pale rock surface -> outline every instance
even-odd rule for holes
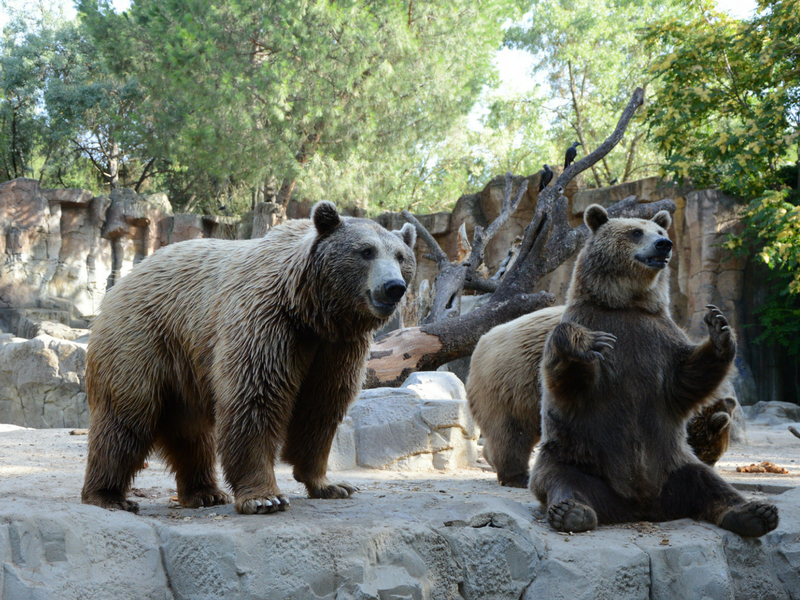
[[[338,432],[332,452],[333,463],[341,465],[404,470],[426,468],[449,470],[469,465],[477,459],[477,446],[478,430],[468,410],[464,386],[455,374],[439,372],[413,373],[401,388],[380,388],[363,391],[357,401],[350,407],[347,418]],[[350,453],[339,448],[354,449],[353,464],[342,458]],[[348,434],[353,436],[353,443],[349,442]]]
[[[752,406],[744,407],[747,418],[758,424],[774,426],[774,425],[789,424],[800,422],[800,406],[792,403],[777,401],[761,401]]]
[[[42,334],[30,340],[5,336],[0,341],[0,422],[35,428],[74,427],[88,428],[89,414],[85,389],[85,365],[86,343],[58,339]]]
[[[659,600],[720,598],[789,600],[800,598],[800,489],[793,487],[768,498],[780,508],[781,525],[761,539],[746,540],[708,524],[686,520],[601,527],[585,534],[565,535],[552,531],[528,490],[499,487],[493,472],[471,466],[445,472],[429,468],[418,472],[366,469],[330,470],[332,481],[347,480],[362,490],[347,500],[310,500],[302,485],[293,479],[289,465],[277,465],[277,482],[292,504],[287,512],[260,516],[236,515],[231,505],[199,509],[182,509],[170,501],[176,482],[155,456],[134,481],[139,516],[79,504],[86,455],[86,435],[69,435],[68,430],[15,430],[0,432],[0,600],[48,600],[124,598],[215,600],[258,598],[281,600],[288,598],[371,600],[503,598],[589,600],[600,598]],[[764,456],[797,472],[800,446],[785,428],[750,425],[750,446],[736,446],[731,453],[736,461],[754,461]],[[754,481],[780,480],[753,476]],[[798,484],[797,475],[786,480]]]

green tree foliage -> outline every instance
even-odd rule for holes
[[[403,188],[395,185],[394,174],[414,171],[459,117],[467,112],[492,72],[491,60],[502,39],[502,20],[515,15],[514,4],[507,0],[466,0],[391,2],[372,0],[315,1],[245,0],[210,3],[200,0],[136,0],[125,14],[116,14],[104,0],[81,0],[80,11],[115,73],[135,77],[146,90],[160,151],[188,169],[201,171],[216,179],[245,182],[263,189],[276,182],[277,200],[285,204],[295,191],[308,198],[328,198],[348,204],[369,202],[375,206],[405,206],[404,198],[387,196]]]
[[[464,193],[482,188],[499,174],[509,171],[520,175],[537,172],[553,153],[549,141],[540,134],[544,128],[540,100],[532,101],[525,95],[504,93],[487,87],[481,95],[479,106],[484,108],[483,113],[460,118],[448,133],[433,143],[420,144],[417,150],[417,163],[411,166],[399,165],[397,170],[389,169],[381,172],[382,181],[388,191],[385,196],[406,199],[408,208],[419,213],[447,209]]]
[[[553,113],[552,126],[549,134],[560,152],[551,160],[563,162],[563,153],[572,142],[579,141],[584,145],[580,152],[590,152],[596,148],[613,128],[620,113],[627,103],[634,88],[641,85],[651,95],[648,71],[658,50],[658,41],[646,45],[641,42],[639,32],[649,22],[663,18],[683,19],[695,9],[677,0],[534,0],[531,10],[521,25],[510,28],[507,34],[507,45],[526,50],[538,57],[534,71],[545,75],[549,84],[549,100],[544,106]],[[656,170],[657,155],[654,148],[646,139],[646,122],[638,115],[630,126],[622,143],[592,170],[593,184],[599,186],[648,175]]]
[[[662,44],[667,49],[654,65],[652,71],[662,84],[648,111],[653,137],[666,158],[666,172],[699,187],[718,187],[741,198],[752,198],[781,187],[780,167],[796,150],[800,135],[800,0],[759,0],[760,15],[749,21],[738,21],[706,7],[697,18],[688,21],[668,20],[650,30],[646,39]]]
[[[800,183],[800,161],[797,154],[800,141],[800,0],[759,0],[759,14],[748,21],[739,21],[706,7],[696,19],[686,22],[666,21],[650,29],[646,37],[664,44],[667,49],[655,64],[652,71],[663,85],[649,112],[653,137],[666,157],[665,171],[698,187],[718,187],[735,196],[751,201],[742,209],[744,232],[726,243],[727,248],[752,256],[770,268],[766,301],[758,310],[764,332],[759,339],[781,343],[793,354],[800,353],[800,211],[797,188]]]
[[[134,80],[123,80],[109,73],[97,49],[87,36],[79,21],[66,19],[56,11],[43,4],[29,14],[27,9],[12,11],[12,18],[3,33],[0,67],[4,94],[0,104],[0,134],[4,152],[0,160],[0,173],[8,179],[23,176],[37,176],[44,185],[79,186],[100,190],[137,183],[144,165],[148,162],[144,140],[147,130],[137,112],[143,101],[141,90]]]

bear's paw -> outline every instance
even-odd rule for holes
[[[342,499],[350,497],[354,493],[359,491],[357,487],[345,482],[334,484],[326,481],[317,485],[308,485],[308,494],[310,498],[325,499]]]
[[[743,505],[731,508],[723,514],[719,524],[721,528],[734,532],[743,537],[759,537],[775,529],[779,522],[778,510],[775,506],[759,502],[750,502]]]
[[[570,499],[551,505],[548,509],[548,520],[550,524],[555,530],[563,532],[583,532],[596,528],[598,524],[597,513],[589,506]]]
[[[708,328],[710,339],[719,357],[728,357],[735,354],[735,342],[730,329],[727,319],[719,308],[713,305],[706,305],[707,311],[704,317],[704,321]]]
[[[286,510],[290,504],[288,499],[280,494],[268,497],[261,496],[257,497],[246,497],[237,499],[235,505],[236,512],[240,514],[267,514]]]
[[[231,497],[224,492],[218,489],[209,489],[207,490],[199,490],[179,495],[179,502],[183,507],[190,508],[211,507],[211,506],[227,504],[231,503]]]

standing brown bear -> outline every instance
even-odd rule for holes
[[[233,492],[237,513],[268,513],[287,508],[288,502],[276,484],[273,466],[279,450],[312,498],[346,498],[356,490],[347,483],[333,484],[326,478],[327,460],[336,429],[360,389],[373,332],[391,316],[416,271],[412,249],[416,236],[411,224],[391,233],[367,219],[341,218],[332,202],[321,202],[315,206],[309,219],[291,221],[271,231],[266,237],[247,241],[199,239],[168,246],[140,263],[107,294],[94,327],[87,353],[87,387],[90,410],[89,453],[82,501],[104,507],[138,511],[137,503],[126,500],[133,478],[153,449],[160,452],[176,475],[179,503],[190,508],[230,502],[229,496],[218,487],[215,468],[217,445],[226,481]]]
[[[710,337],[696,346],[672,320],[668,310],[668,265],[673,245],[665,233],[672,220],[665,210],[650,219],[610,219],[603,207],[594,204],[585,211],[585,222],[592,234],[577,259],[562,320],[545,342],[542,364],[542,444],[532,469],[530,489],[547,509],[548,521],[558,531],[581,532],[605,524],[643,520],[656,521],[690,518],[707,521],[743,536],[761,536],[777,527],[779,514],[773,505],[747,501],[711,468],[697,460],[686,442],[685,421],[692,411],[712,394],[726,376],[736,353],[736,342],[722,312],[710,305],[705,317]]]

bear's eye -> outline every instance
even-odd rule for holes
[[[404,258],[403,254],[399,253],[396,256],[396,261],[397,259],[398,263],[402,263],[404,262]]]
[[[644,232],[640,229],[636,229],[631,232],[631,236],[635,239],[638,239],[642,237],[643,233]]]
[[[375,258],[375,250],[372,248],[367,248],[360,250],[360,256],[366,260],[371,260]]]

